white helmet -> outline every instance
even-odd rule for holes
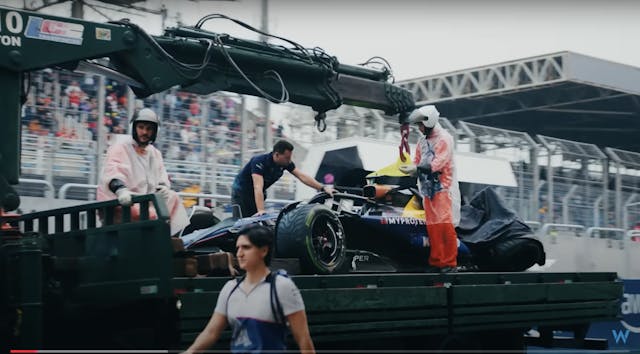
[[[434,105],[426,105],[413,110],[408,119],[410,123],[416,123],[421,122],[427,128],[434,128],[439,119],[440,114]]]
[[[131,123],[139,122],[140,121],[145,121],[155,123],[159,126],[160,124],[159,118],[155,112],[149,108],[144,108],[139,111],[137,115],[134,115],[133,120],[132,118]]]
[[[155,131],[150,140],[150,143],[154,143],[157,137],[158,128],[160,125],[160,121],[156,113],[152,110],[148,108],[143,108],[131,119],[132,129],[132,136],[136,142],[140,143],[137,135],[136,126],[136,122],[150,122],[155,124]]]

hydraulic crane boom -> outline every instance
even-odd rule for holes
[[[75,19],[58,17],[0,7],[0,87],[3,93],[0,97],[3,127],[0,131],[0,207],[6,210],[17,209],[20,199],[10,185],[18,183],[20,167],[20,109],[26,98],[25,88],[26,72],[49,67],[58,67],[71,70],[85,70],[88,66],[94,71],[123,81],[129,85],[138,97],[145,97],[178,85],[187,91],[202,94],[225,91],[264,97],[275,103],[291,102],[311,107],[318,113],[317,119],[322,119],[326,111],[348,104],[383,110],[388,114],[398,114],[402,117],[414,107],[414,100],[410,92],[388,82],[390,73],[386,70],[340,64],[337,59],[318,49],[308,50],[292,42],[293,48],[240,39],[227,35],[202,30],[200,25],[167,29],[163,36],[151,36],[139,27],[127,21],[97,23]],[[108,65],[97,65],[93,59],[108,58]]]

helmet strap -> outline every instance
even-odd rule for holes
[[[431,136],[434,128],[427,128],[425,125],[423,132],[424,136],[427,138]]]

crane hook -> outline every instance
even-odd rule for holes
[[[405,152],[410,155],[410,148],[408,140],[409,134],[409,124],[405,123],[400,125],[401,141],[399,147],[399,156],[402,162],[405,162],[406,158],[405,157]]]
[[[320,112],[315,116],[316,126],[317,130],[321,133],[322,133],[326,130],[327,126],[326,121],[326,112]]]

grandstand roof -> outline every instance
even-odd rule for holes
[[[521,59],[404,81],[398,84],[413,92],[418,105],[436,104],[441,114],[454,122],[460,120],[507,129],[571,140],[586,142],[598,145],[640,152],[640,68],[612,62],[571,52],[561,52]]]

